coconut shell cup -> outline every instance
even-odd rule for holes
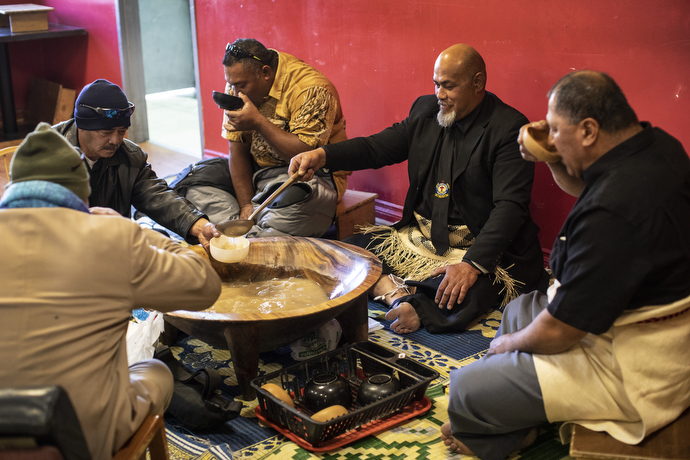
[[[312,419],[319,422],[325,422],[332,419],[348,414],[348,410],[344,407],[340,405],[334,405],[326,408],[312,415]]]
[[[272,383],[268,383],[260,387],[270,393],[281,401],[293,408],[295,407],[294,403],[292,399],[289,395],[284,389],[277,385]]]
[[[560,161],[560,157],[553,146],[548,146],[548,132],[546,131],[538,130],[533,127],[528,125],[524,130],[523,128],[522,141],[524,146],[529,153],[539,160],[550,163]]]

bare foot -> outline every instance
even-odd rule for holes
[[[475,456],[464,444],[453,437],[451,431],[450,423],[448,422],[442,425],[441,430],[441,439],[447,447],[454,452],[469,456]],[[521,444],[518,446],[517,451],[528,447],[534,443],[538,435],[538,428],[533,428],[528,434]]]
[[[388,320],[395,320],[391,325],[391,329],[396,333],[401,334],[413,332],[417,330],[421,326],[421,322],[413,306],[407,302],[400,302],[393,308],[386,313],[385,318]]]
[[[449,422],[442,424],[441,431],[441,439],[446,446],[452,451],[463,455],[470,456],[475,456],[464,444],[457,440],[452,436],[450,424]]]
[[[532,445],[536,440],[538,436],[539,432],[538,428],[534,427],[528,434],[521,444],[519,445],[517,450],[525,449],[526,448]]]
[[[414,288],[405,285],[403,280],[395,275],[390,274],[388,275],[383,275],[372,288],[370,291],[375,300],[383,300],[388,306],[397,298],[414,293]]]

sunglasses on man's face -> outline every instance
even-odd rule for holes
[[[130,117],[133,113],[135,108],[134,104],[128,101],[129,106],[125,109],[105,108],[95,107],[81,103],[78,105],[92,110],[106,117],[113,119],[125,118]]]
[[[258,57],[232,44],[228,43],[226,46],[226,53],[228,53],[232,56],[239,59],[248,58],[255,59],[264,64],[262,60]]]

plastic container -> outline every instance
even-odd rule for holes
[[[438,372],[402,355],[398,355],[372,342],[364,342],[337,349],[314,358],[252,380],[251,385],[257,392],[258,404],[255,414],[308,450],[321,451],[333,449],[384,429],[392,424],[382,423],[388,418],[395,419],[395,424],[425,412],[431,407],[431,402],[424,395],[430,383],[439,377]],[[352,395],[352,401],[347,414],[324,422],[315,421],[310,417],[315,413],[304,404],[304,388],[314,376],[325,372],[337,373],[348,381]],[[362,406],[357,401],[358,387],[370,376],[383,373],[389,374],[402,382],[400,390],[380,400]],[[296,408],[291,407],[260,387],[267,383],[274,383],[284,388],[293,399]],[[357,430],[353,436],[351,431],[367,425],[368,429]]]
[[[226,263],[233,263],[241,261],[247,257],[249,250],[250,242],[247,238],[243,237],[230,238],[222,234],[221,236],[212,238],[210,241],[210,253],[218,261]]]

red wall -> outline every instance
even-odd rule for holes
[[[347,120],[347,130],[350,137],[372,134],[405,117],[415,97],[433,92],[432,69],[436,56],[445,48],[460,41],[472,45],[484,56],[488,69],[488,89],[524,113],[531,120],[542,119],[546,113],[546,91],[561,76],[572,70],[587,68],[608,72],[620,84],[640,118],[665,129],[690,148],[688,92],[690,88],[690,2],[686,0],[580,0],[572,3],[559,0],[485,0],[481,1],[459,0],[193,0],[196,12],[206,156],[227,155],[227,142],[220,137],[221,111],[211,102],[211,91],[225,88],[221,60],[226,43],[241,37],[254,37],[266,45],[294,54],[324,72],[338,88]],[[114,0],[45,0],[36,2],[57,8],[50,20],[88,28],[88,37],[64,38],[50,42],[10,43],[17,103],[21,107],[30,75],[38,75],[77,89],[98,77],[121,83]],[[554,185],[546,166],[539,164],[533,192],[532,215],[541,228],[541,245],[549,249],[574,200],[566,196]],[[407,186],[406,165],[397,165],[380,170],[355,172],[349,182],[349,188],[377,192],[381,200],[401,206]],[[0,4],[18,3],[14,0],[0,0]]]
[[[105,78],[121,86],[121,70],[119,54],[115,0],[32,0],[33,3],[54,7],[54,11],[48,13],[48,21],[87,29],[87,36],[64,37],[56,39],[23,41],[9,43],[9,50],[14,89],[15,101],[19,111],[23,107],[27,94],[30,77],[37,77],[60,83],[66,87],[80,91],[83,86],[98,78]],[[0,0],[1,5],[21,3],[15,0]]]
[[[690,3],[686,0],[583,0],[572,2],[539,0],[525,1],[503,0],[408,1],[396,0],[195,0],[207,155],[227,154],[227,143],[220,136],[221,111],[211,103],[211,90],[225,87],[221,62],[225,44],[241,37],[253,37],[269,46],[294,54],[324,72],[338,88],[347,120],[348,136],[368,135],[404,118],[416,96],[433,92],[432,71],[434,60],[444,48],[460,41],[472,45],[484,56],[488,70],[488,89],[524,113],[531,120],[543,119],[546,111],[546,92],[559,77],[572,70],[587,68],[608,72],[621,86],[641,120],[648,120],[680,139],[688,150],[690,143],[688,90],[690,86]],[[546,166],[539,164],[533,192],[532,215],[541,228],[541,245],[549,249],[574,201],[555,186]],[[348,187],[378,193],[380,199],[401,205],[407,188],[406,165],[397,165],[377,171],[354,172]]]

